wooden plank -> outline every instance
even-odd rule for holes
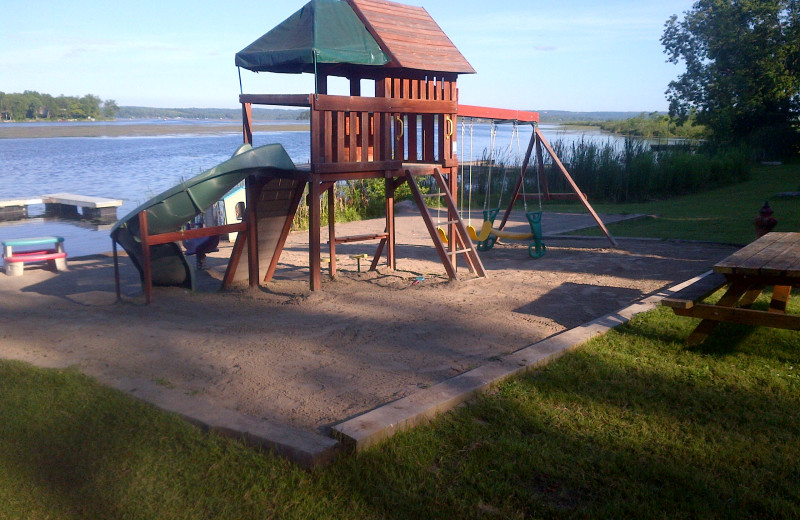
[[[359,136],[360,138],[361,162],[369,162],[369,148],[370,126],[370,113],[365,111],[360,113],[361,118],[360,123],[360,129]]]
[[[529,123],[539,122],[539,112],[532,112],[508,109],[458,104],[458,115],[462,117],[489,119],[500,121],[513,121]]]
[[[727,257],[714,265],[714,271],[726,274],[731,274],[743,264],[751,258],[757,255],[781,238],[782,234],[773,232],[767,234]]]
[[[242,103],[242,112],[243,134],[243,142],[252,145],[253,141],[252,122],[253,121],[252,114],[252,107],[251,103]]]
[[[349,172],[363,172],[374,171],[395,170],[401,168],[403,162],[399,161],[373,161],[369,162],[348,162],[326,163],[314,164],[313,169],[315,173],[325,174]]]
[[[472,73],[476,72],[423,7],[407,6],[392,2],[371,0],[347,0],[350,5],[380,46],[391,57],[392,65],[423,70],[439,70],[460,73]],[[418,35],[416,42],[409,33]]]
[[[698,318],[715,322],[729,322],[733,323],[793,330],[800,330],[800,316],[749,309],[730,307],[721,307],[717,305],[697,304],[689,309],[673,309],[676,314],[683,316]]]
[[[239,97],[240,103],[246,103],[262,105],[288,106],[303,107],[311,107],[314,94],[241,94]]]
[[[701,301],[715,292],[728,283],[726,277],[719,273],[712,272],[677,292],[662,300],[662,305],[674,308],[691,308],[694,304],[694,302]]]
[[[751,256],[734,269],[735,274],[759,275],[767,264],[774,258],[789,250],[794,240],[793,234],[783,233],[777,240],[771,243],[765,248]]]
[[[761,269],[760,274],[774,276],[800,276],[800,245],[800,233],[789,235],[784,243],[785,247],[765,263]]]
[[[414,99],[408,99],[396,97],[386,98],[358,97],[326,95],[319,95],[313,105],[314,111],[343,111],[347,112],[354,111],[381,112],[405,114],[412,113],[423,114],[456,113],[459,105],[454,101],[450,101]],[[393,92],[397,93],[401,91],[398,80]]]
[[[323,152],[322,157],[325,162],[334,162],[334,146],[333,141],[334,137],[333,112],[325,111],[322,119],[324,127],[323,136]]]
[[[379,233],[375,234],[366,234],[349,236],[341,237],[336,237],[335,241],[337,244],[363,241],[367,241],[386,238],[389,236],[388,233]]]
[[[334,161],[339,162],[345,162],[347,155],[345,151],[345,140],[346,132],[345,113],[341,111],[336,111],[336,151],[334,155]]]
[[[358,133],[357,124],[357,112],[351,111],[348,116],[349,124],[349,132],[347,146],[349,149],[349,161],[354,163],[357,162],[358,154],[358,146],[357,137]]]
[[[149,235],[148,242],[151,246],[167,243],[178,242],[195,238],[227,234],[229,233],[246,231],[246,223],[241,222],[239,223],[231,224],[219,226],[209,227],[173,232],[165,233],[154,235]]]

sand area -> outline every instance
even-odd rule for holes
[[[737,248],[731,245],[649,240],[621,240],[615,249],[604,238],[546,237],[546,257],[534,261],[527,254],[528,242],[504,242],[481,254],[489,278],[476,280],[464,267],[459,270],[461,281],[448,281],[419,214],[400,211],[397,218],[398,270],[367,271],[364,261],[360,273],[351,255],[375,252],[376,242],[347,243],[338,247],[339,271],[335,281],[324,275],[322,291],[308,291],[308,233],[291,234],[274,281],[256,290],[238,286],[222,293],[217,289],[232,245],[223,242],[220,251],[209,258],[210,270],[199,273],[199,292],[173,288],[156,288],[152,305],[144,305],[138,273],[124,257],[121,263],[123,301],[116,302],[111,254],[70,259],[70,271],[57,274],[34,266],[19,278],[0,274],[0,357],[21,360],[45,367],[74,367],[112,386],[126,388],[133,394],[147,386],[239,412],[257,420],[273,421],[326,435],[333,425],[616,310],[662,288],[698,275]],[[543,223],[546,232],[555,233],[592,224],[585,215],[546,214]],[[339,236],[383,231],[383,219],[337,225]],[[513,220],[524,228],[520,215]]]

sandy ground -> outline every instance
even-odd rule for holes
[[[274,282],[259,289],[238,288],[217,292],[231,246],[225,246],[208,261],[213,269],[199,274],[200,292],[157,287],[153,304],[144,306],[137,273],[124,257],[121,263],[123,301],[115,303],[113,265],[110,254],[71,259],[69,272],[57,273],[33,267],[21,277],[0,276],[0,356],[52,367],[74,367],[111,385],[122,380],[146,381],[188,396],[197,396],[248,415],[325,433],[335,424],[595,318],[614,311],[665,286],[695,276],[735,250],[734,246],[666,241],[621,240],[617,249],[603,239],[547,238],[548,254],[538,261],[527,257],[527,242],[503,242],[481,256],[490,277],[476,280],[462,267],[459,281],[448,282],[420,217],[406,213],[398,217],[398,270],[358,271],[351,254],[374,253],[376,242],[339,245],[339,274],[333,282],[325,275],[322,291],[308,291],[307,233],[292,233]],[[382,219],[338,225],[339,236],[383,231]],[[554,231],[568,217],[547,213],[543,226]]]

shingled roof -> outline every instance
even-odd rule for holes
[[[447,36],[424,8],[406,5],[384,0],[346,0],[350,5],[391,61],[387,66],[429,71],[456,73],[459,74],[476,72]]]

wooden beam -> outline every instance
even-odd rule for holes
[[[567,170],[562,163],[549,143],[542,134],[538,126],[533,127],[538,139],[546,149],[554,163],[573,189],[575,193],[581,194],[580,200],[609,240],[612,245],[616,247],[617,243],[591,205],[581,191]]]
[[[524,182],[524,178],[527,170],[535,142],[537,141],[536,132],[533,131],[528,145],[519,176],[511,195],[509,204],[504,214],[498,229],[504,229],[514,205],[519,197],[519,193]]]
[[[247,210],[245,214],[247,230],[248,254],[248,267],[249,285],[251,288],[258,287],[259,283],[258,233],[257,226],[258,217],[257,212],[257,204],[261,186],[256,183],[253,176],[248,176],[245,181]]]
[[[242,94],[238,97],[241,103],[247,103],[261,105],[290,106],[303,107],[311,107],[314,94]]]
[[[313,99],[313,109],[321,111],[370,112],[397,113],[402,114],[412,113],[417,114],[454,114],[458,109],[457,101],[403,99],[393,98],[381,98],[346,96],[320,95]]]
[[[145,303],[148,304],[152,302],[152,273],[150,247],[148,231],[147,215],[145,211],[141,211],[138,216],[140,237],[142,250],[142,264],[143,287],[145,298]]]
[[[241,232],[246,231],[246,223],[242,222],[241,223],[231,224],[219,226],[209,227],[173,232],[163,233],[155,235],[149,235],[148,239],[149,245],[156,245],[210,236],[226,234],[234,232]]]
[[[540,121],[538,112],[531,112],[507,109],[485,107],[459,104],[457,114],[461,117],[466,117],[488,119],[499,121],[513,121],[529,123],[537,123]]]
[[[252,128],[252,105],[249,103],[242,103],[242,111],[243,133],[243,142],[252,145],[253,141]]]
[[[309,209],[309,258],[310,280],[310,290],[314,291],[321,289],[321,235],[320,231],[321,221],[320,201],[321,197],[321,187],[318,175],[313,175],[309,187],[308,203]]]

